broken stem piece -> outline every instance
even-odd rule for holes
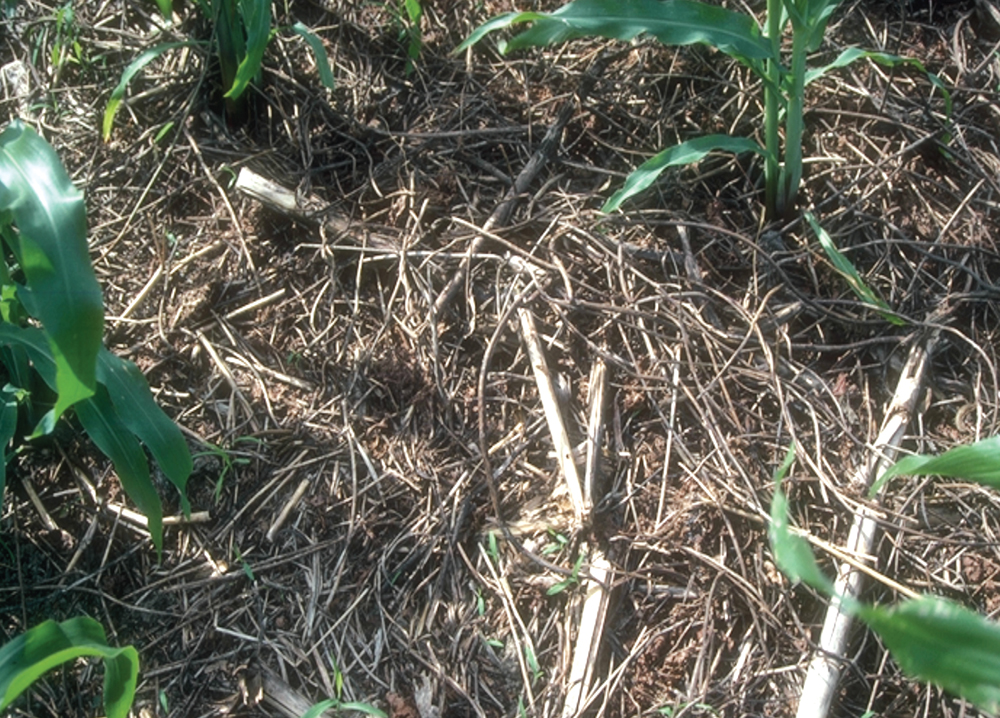
[[[578,471],[573,456],[573,452],[559,407],[533,318],[529,310],[520,307],[517,311],[520,321],[522,336],[526,344],[532,368],[555,450],[558,464],[566,481],[573,510],[575,527],[582,525],[584,516],[589,511],[585,504]]]
[[[835,695],[852,620],[851,616],[843,610],[837,596],[858,599],[864,574],[845,562],[840,568],[835,586],[835,596],[828,607],[817,651],[810,662],[796,714],[797,718],[826,718]],[[867,494],[872,482],[892,464],[918,398],[928,360],[939,335],[935,330],[913,346],[898,382],[896,391],[886,413],[882,428],[871,450],[871,457],[851,479],[851,488],[862,495]],[[874,544],[877,525],[874,510],[862,505],[856,513],[844,551],[853,556],[870,556]]]

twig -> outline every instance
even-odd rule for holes
[[[582,80],[576,96],[563,104],[555,121],[549,128],[536,151],[518,175],[502,201],[482,226],[483,233],[489,233],[495,228],[505,226],[509,221],[518,201],[541,171],[559,144],[563,130],[573,116],[578,104],[582,105],[598,77],[611,58],[603,53],[591,66]],[[480,234],[470,245],[458,271],[452,277],[434,303],[433,314],[438,317],[464,283],[471,264],[472,257],[481,252],[486,239],[486,234]]]
[[[837,596],[856,599],[860,593],[863,574],[849,563],[841,565],[835,585],[835,596],[828,607],[817,651],[810,662],[796,714],[798,718],[826,718],[835,695],[852,620],[851,616],[843,610]],[[852,477],[851,488],[860,493],[866,493],[877,476],[884,472],[893,461],[920,392],[926,367],[939,335],[936,330],[913,346],[898,382],[896,391],[886,413],[882,428],[872,448],[870,460]],[[844,550],[848,555],[861,556],[871,555],[877,525],[872,508],[863,505],[857,512]]]
[[[287,519],[291,512],[304,495],[310,484],[309,479],[303,479],[289,500],[282,509],[272,525],[267,532],[266,537],[269,542],[273,541],[275,536]]]

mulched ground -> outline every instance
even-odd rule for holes
[[[164,55],[134,81],[108,144],[99,137],[104,106],[124,67],[145,48],[169,39],[208,38],[209,29],[188,2],[173,29],[158,30],[154,3],[74,2],[72,22],[56,22],[61,6],[30,0],[4,6],[2,61],[29,68],[30,95],[5,94],[4,114],[29,120],[56,148],[88,200],[93,260],[106,295],[109,347],[137,363],[198,457],[188,493],[201,522],[170,526],[161,563],[140,526],[112,509],[129,505],[106,461],[69,427],[16,457],[0,525],[0,626],[6,638],[49,617],[94,616],[117,643],[137,646],[143,667],[135,711],[140,716],[292,715],[329,696],[370,703],[397,717],[562,716],[582,595],[571,574],[584,545],[604,550],[614,568],[611,601],[588,710],[595,716],[790,716],[793,712],[826,602],[783,579],[772,564],[766,531],[772,473],[793,438],[801,449],[789,489],[796,524],[829,543],[843,544],[857,503],[847,480],[867,459],[910,345],[935,327],[942,335],[905,448],[931,453],[1000,432],[997,355],[1000,321],[998,28],[970,3],[844,3],[814,61],[818,66],[852,44],[919,58],[952,88],[953,116],[921,73],[860,63],[809,87],[802,199],[875,290],[910,323],[895,328],[857,301],[802,221],[762,228],[759,162],[719,155],[673,173],[616,216],[597,212],[630,168],[666,144],[708,132],[760,136],[759,82],[709,48],[587,42],[500,57],[492,40],[461,56],[449,53],[475,26],[514,3],[426,1],[420,58],[408,66],[406,25],[394,3],[277,3],[277,25],[301,21],[321,35],[335,67],[336,89],[324,90],[303,41],[279,31],[244,125],[223,122],[217,65],[202,45]],[[879,571],[912,589],[945,595],[994,615],[1000,606],[1000,517],[995,492],[951,481],[894,482],[880,516]],[[577,532],[517,318],[527,308],[536,323],[572,445],[587,437],[592,366],[603,361],[608,375],[593,520]],[[873,636],[857,628],[833,715],[974,716],[962,702],[904,678]],[[100,667],[83,664],[53,672],[10,715],[99,716]],[[231,188],[242,167],[264,175],[320,209],[306,218],[277,211]],[[869,581],[868,599],[892,602],[893,591]],[[177,500],[164,485],[168,514],[177,515]],[[554,148],[536,174],[523,171]]]

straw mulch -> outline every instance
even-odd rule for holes
[[[276,26],[301,21],[321,35],[335,67],[336,89],[321,87],[312,56],[297,35],[278,32],[243,127],[221,121],[217,66],[203,45],[167,53],[134,81],[108,144],[99,139],[104,103],[127,63],[153,43],[211,32],[188,3],[180,26],[157,35],[154,3],[73,3],[74,23],[59,30],[53,2],[30,0],[5,16],[3,60],[31,67],[28,102],[7,95],[5,115],[22,115],[52,142],[87,196],[94,263],[105,291],[109,347],[140,365],[164,408],[184,428],[196,457],[189,495],[202,520],[170,526],[159,562],[106,460],[69,426],[13,458],[0,531],[0,625],[6,638],[49,617],[94,616],[117,644],[135,644],[142,661],[136,716],[296,715],[326,697],[367,703],[398,718],[563,716],[585,582],[593,576],[584,550],[607,555],[609,603],[587,702],[589,716],[792,716],[826,602],[784,580],[773,564],[766,536],[772,473],[792,440],[800,453],[788,487],[795,523],[829,544],[842,545],[859,500],[847,479],[867,459],[910,346],[932,330],[941,335],[904,449],[929,453],[997,433],[1000,251],[997,129],[1000,75],[993,27],[965,3],[913,7],[848,0],[836,15],[816,65],[852,44],[919,58],[952,88],[953,116],[922,73],[861,62],[810,85],[802,199],[870,285],[907,323],[896,328],[855,298],[802,221],[761,227],[761,164],[752,158],[719,155],[671,173],[619,215],[597,212],[628,170],[664,145],[711,131],[760,136],[759,82],[709,48],[584,42],[501,57],[491,39],[464,56],[448,54],[474,27],[512,3],[425,2],[421,56],[408,68],[406,25],[394,3],[277,3]],[[881,513],[877,571],[912,589],[949,596],[992,615],[1000,607],[997,493],[960,482],[901,480],[892,483]],[[973,715],[960,701],[905,678],[872,635],[856,630],[833,715]],[[577,527],[522,329],[524,309],[533,320],[561,415],[582,474],[589,428],[601,427],[591,514]],[[100,667],[81,663],[47,675],[11,715],[99,716]],[[231,187],[246,167],[310,202],[306,215],[278,211]],[[70,33],[81,50],[76,59],[53,65],[52,50]],[[604,399],[592,415],[595,363],[606,367]],[[899,596],[873,579],[865,595],[892,602]],[[167,514],[177,515],[177,500],[164,485]],[[837,560],[817,550],[828,573]]]

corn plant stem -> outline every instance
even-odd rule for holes
[[[792,86],[789,93],[785,127],[785,142],[784,165],[779,196],[780,212],[783,214],[791,209],[795,201],[802,175],[802,147],[805,79],[807,48],[807,27],[794,28],[791,73]]]
[[[780,57],[782,0],[767,0],[767,36],[771,42],[774,59],[768,60],[766,64],[767,81],[764,85],[765,109],[765,213],[773,220],[778,210],[779,166],[780,148],[779,144],[780,92]]]
[[[852,478],[851,490],[865,495],[874,479],[891,465],[908,424],[920,392],[926,367],[939,335],[937,330],[926,335],[913,346],[899,379],[895,393],[886,413],[882,428],[872,447],[871,458]],[[797,718],[826,718],[835,695],[852,622],[851,615],[843,609],[841,600],[834,598],[828,607],[817,650],[810,662],[796,714]],[[857,511],[844,551],[857,557],[870,555],[874,544],[877,525],[874,511],[865,505]],[[847,563],[840,567],[835,585],[835,595],[843,597],[846,602],[856,601],[861,589],[863,574]]]

